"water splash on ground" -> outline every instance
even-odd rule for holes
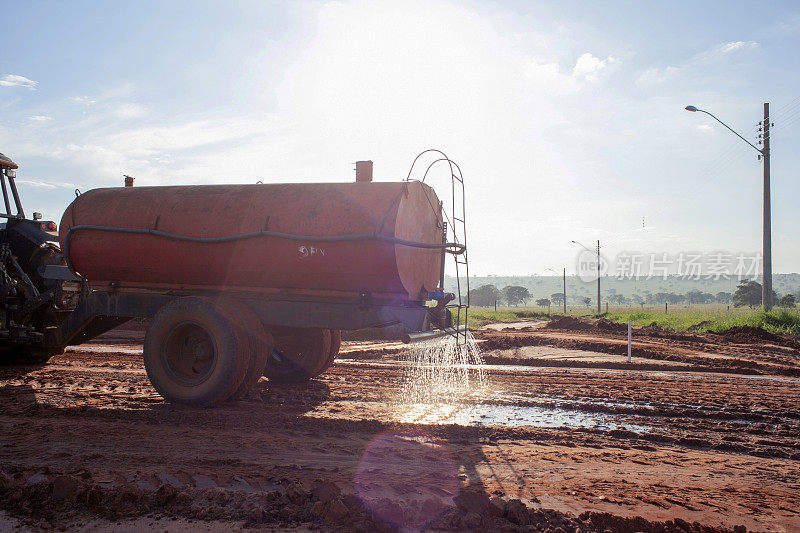
[[[478,398],[487,387],[487,374],[484,368],[480,350],[471,333],[467,332],[466,336],[459,334],[457,338],[452,335],[414,345],[403,358],[409,363],[406,371],[398,400],[399,407],[419,404],[448,405],[458,404],[469,398]]]

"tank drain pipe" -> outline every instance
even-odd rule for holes
[[[450,335],[464,334],[469,331],[467,325],[462,325],[455,328],[448,328],[440,330],[435,330],[416,333],[405,333],[400,337],[403,343],[407,344],[426,341]]]

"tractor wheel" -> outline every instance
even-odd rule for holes
[[[54,348],[28,348],[26,355],[26,358],[37,364],[42,364],[46,363],[54,356],[63,354],[65,350],[64,346]]]
[[[159,310],[146,334],[143,348],[145,368],[151,382],[160,395],[169,402],[203,406],[214,406],[230,398],[243,383],[250,363],[250,344],[246,331],[236,325],[235,319],[221,306],[203,297],[186,297],[173,300]]]
[[[325,364],[330,357],[331,343],[331,337],[330,330],[318,328],[270,328],[275,341],[274,347],[268,358],[264,375],[273,381],[282,382],[297,382],[310,379],[321,373]]]
[[[0,363],[19,364],[43,364],[48,362],[51,357],[64,354],[64,347],[59,347],[43,348],[39,347],[35,348],[28,345],[18,345],[1,349],[0,352]]]
[[[244,381],[234,393],[233,398],[240,398],[245,396],[258,382],[264,373],[266,366],[267,360],[274,347],[274,341],[271,334],[266,330],[261,322],[249,306],[235,299],[225,298],[216,302],[231,316],[236,318],[249,343],[250,360]]]

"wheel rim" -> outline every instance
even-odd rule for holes
[[[172,328],[166,337],[161,354],[164,367],[171,378],[182,385],[189,386],[196,386],[206,381],[212,374],[217,362],[217,351],[211,336],[206,329],[199,324],[192,322],[183,322]]]
[[[320,347],[320,339],[316,336],[321,333],[317,331],[305,331],[297,330],[288,335],[281,336],[276,340],[269,357],[273,361],[272,365],[268,362],[267,366],[274,375],[299,376],[303,375],[308,376],[314,375],[316,369],[328,354],[326,350],[324,354],[320,350],[324,348],[324,341]]]
[[[282,370],[289,373],[303,372],[308,373],[310,364],[306,359],[308,352],[304,350],[298,350],[293,346],[294,349],[283,350],[276,347],[272,348],[270,356],[273,360],[283,366]]]

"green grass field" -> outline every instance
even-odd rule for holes
[[[735,326],[747,326],[760,327],[768,331],[781,334],[800,335],[800,309],[774,309],[766,313],[759,309],[737,308],[714,304],[707,305],[681,305],[671,306],[666,313],[664,307],[643,306],[645,308],[626,306],[610,306],[608,312],[598,315],[591,310],[584,307],[568,307],[568,314],[577,317],[597,318],[601,317],[624,323],[630,320],[634,326],[656,325],[663,328],[682,331],[701,324],[697,329],[701,331],[722,331]],[[525,320],[548,320],[554,315],[563,315],[561,308],[552,307],[549,315],[546,308],[530,307],[491,308],[473,307],[469,309],[468,323],[471,328],[479,328],[489,323],[498,322],[513,322]]]

